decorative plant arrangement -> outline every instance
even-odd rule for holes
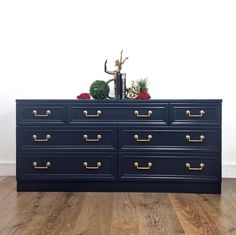
[[[139,85],[140,91],[140,92],[136,98],[137,99],[150,99],[151,97],[148,92],[148,79],[146,78],[142,79],[139,79],[137,82],[138,87]]]
[[[120,54],[120,58],[116,60],[115,61],[115,69],[111,71],[107,69],[107,60],[105,61],[104,68],[104,72],[108,74],[112,75],[112,79],[108,80],[107,82],[103,80],[97,80],[93,82],[90,86],[89,93],[82,93],[76,97],[78,98],[76,99],[84,99],[89,100],[91,95],[93,99],[138,99],[147,100],[151,98],[150,94],[148,92],[148,79],[146,78],[131,82],[131,87],[127,88],[126,85],[126,75],[125,73],[121,73],[122,66],[128,58],[127,56],[125,59],[122,58],[123,54],[123,49]],[[109,84],[110,82],[114,82],[114,97],[109,97],[110,89]]]
[[[91,84],[90,89],[90,95],[95,99],[106,99],[108,97],[110,89],[108,84],[106,84],[108,83],[102,80],[97,80]]]

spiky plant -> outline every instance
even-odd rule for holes
[[[138,84],[140,88],[140,92],[148,92],[148,86],[147,88],[148,84],[148,79],[146,78],[142,79],[139,79],[137,82],[137,86]]]

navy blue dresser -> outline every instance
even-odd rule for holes
[[[41,100],[16,100],[17,126],[17,191],[125,191],[172,192],[221,193],[221,100],[151,100],[147,101],[135,100]]]

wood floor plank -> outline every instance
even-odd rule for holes
[[[140,202],[143,206],[143,210],[145,214],[145,219],[146,217],[149,233],[150,234],[161,234],[165,235],[167,234],[171,235],[184,234],[184,231],[178,219],[174,209],[167,194],[165,193],[149,193],[143,195],[143,200],[144,201]]]
[[[22,193],[17,193],[16,190],[13,190],[5,197],[0,201],[0,216],[1,220],[0,227],[0,231],[2,231],[5,227],[18,213],[29,205],[29,202],[36,193],[26,193],[20,192]]]
[[[4,177],[0,183],[0,202],[1,204],[1,200],[8,195],[11,191],[15,191],[16,189],[16,182],[15,177],[5,177],[5,179]]]
[[[45,192],[41,194],[41,196],[37,199],[39,200],[34,201],[32,207],[33,207],[29,212],[33,211],[32,212],[30,221],[29,221],[22,226],[21,230],[20,230],[22,234],[26,235],[30,235],[47,234],[49,234],[45,232],[45,230],[51,232],[51,229],[50,224],[53,222],[50,222],[54,219],[52,218],[51,217],[56,210],[58,214],[59,213],[61,212],[56,209],[61,208],[63,208],[62,207],[66,197],[67,193],[49,192]],[[46,228],[43,227],[45,224]]]
[[[145,193],[129,193],[130,195],[130,199],[133,206],[135,208],[138,219],[138,233],[141,234],[149,234],[149,230],[146,218],[145,208],[146,208],[144,204],[144,200],[146,200],[142,197],[144,197]]]
[[[99,235],[110,234],[109,232],[111,224],[111,218],[113,201],[113,197],[114,193],[88,193],[86,198],[83,203],[78,219],[72,234],[75,235],[82,235],[80,234],[87,235],[94,234]]]
[[[115,199],[114,198],[112,221],[111,230],[110,234],[158,234],[168,235],[175,234],[184,234],[184,232],[167,195],[168,194],[160,193],[122,193],[114,195]],[[172,223],[168,223],[171,219]]]
[[[222,234],[215,222],[208,213],[201,205],[197,199],[197,196],[194,194],[177,194],[171,193],[173,194],[169,194],[170,199],[173,206],[175,210],[179,220],[186,234],[192,234],[190,235],[201,234],[209,234],[215,235]]]
[[[65,207],[60,213],[60,220],[54,225],[54,229],[52,234],[59,235],[70,235],[72,234],[76,224],[78,220],[79,215],[80,215],[83,204],[86,197],[87,193],[73,193],[65,206]]]
[[[236,202],[236,180],[234,179],[226,179],[223,181],[222,188],[222,194],[220,195],[202,194],[198,195],[198,199],[199,201],[205,209],[211,216],[222,232],[222,234],[231,235],[235,235],[236,233],[236,204],[233,202]]]
[[[80,215],[80,211],[82,207],[85,197],[86,193],[71,193],[67,192],[69,193],[64,193],[63,197],[61,199],[59,204],[52,210],[50,210],[46,219],[41,225],[40,229],[39,227],[40,232],[36,234],[42,234],[40,233],[53,235],[53,234],[57,235],[61,234],[63,235],[72,234],[74,228],[77,221],[78,216]]]
[[[125,235],[132,235],[143,234],[140,230],[139,224],[141,223],[142,225],[142,221],[140,221],[140,217],[138,215],[138,211],[134,204],[132,200],[132,193],[115,193],[114,196],[113,205],[112,216],[111,229],[110,234]]]
[[[222,183],[222,195],[223,197],[227,197],[228,199],[232,201],[236,201],[236,180],[234,179],[225,179]],[[233,206],[236,210],[236,202],[235,204],[234,202]]]
[[[0,176],[0,182],[4,179],[8,177],[5,176]]]
[[[48,219],[51,215],[51,211],[55,210],[61,203],[60,199],[63,199],[64,193],[38,193],[30,200],[28,200],[28,207],[22,208],[13,218],[7,225],[0,233],[5,235],[14,234],[32,235],[43,234],[47,234],[49,233],[44,233],[44,229],[41,228],[42,226]],[[27,192],[28,197],[33,193]]]
[[[179,221],[171,204],[167,194],[161,193],[118,193],[120,194],[115,194],[114,198],[112,221],[111,230],[110,234],[151,234],[149,235],[156,234],[170,235],[173,234],[185,234]],[[169,223],[170,220],[173,223]]]
[[[28,226],[28,224],[32,219],[38,208],[38,203],[40,202],[43,193],[33,193],[29,192],[27,193],[21,193],[22,197],[26,198],[27,200],[27,204],[23,206],[25,207],[20,206],[11,214],[11,218],[9,222],[5,225],[5,227],[1,229],[0,234],[5,234],[7,235],[12,234],[16,234],[21,233],[22,229],[24,226]]]
[[[203,194],[205,195],[200,195],[199,194],[198,199],[201,204],[208,213],[214,220],[214,221],[220,229],[222,233],[226,235],[229,234],[235,235],[236,233],[236,211],[232,209],[231,205],[233,204],[227,200],[223,197],[216,195],[207,195]]]

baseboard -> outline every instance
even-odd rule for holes
[[[16,174],[16,164],[14,163],[0,163],[0,176],[15,176]],[[222,173],[222,177],[225,178],[236,178],[236,164],[224,164],[223,166]]]
[[[236,178],[236,164],[224,164],[222,168],[222,177],[225,178]]]
[[[15,176],[16,174],[16,163],[0,163],[0,176]]]

